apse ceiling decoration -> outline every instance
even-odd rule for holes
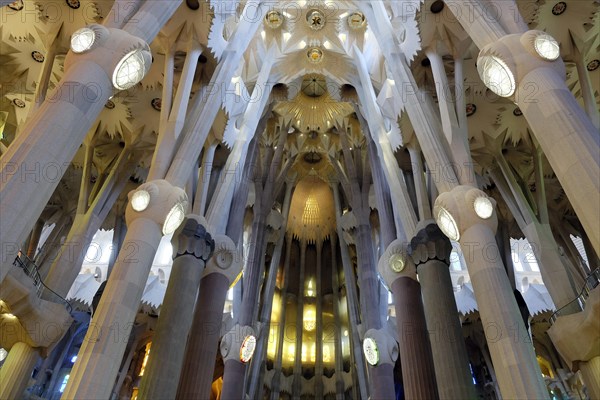
[[[335,212],[333,200],[333,194],[330,187],[324,181],[312,175],[301,180],[296,187],[292,199],[288,221],[288,229],[294,237],[311,243],[324,240],[335,232]]]

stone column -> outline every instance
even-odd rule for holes
[[[114,89],[111,77],[121,59],[131,52],[137,50],[147,58],[146,72],[150,65],[149,47],[144,41],[122,30],[106,28],[94,23],[88,27],[94,31],[97,39],[92,49],[80,54],[68,52],[64,64],[65,74],[50,97],[53,101],[45,101],[28,121],[2,158],[0,165],[0,215],[0,237],[3,257],[0,261],[0,281],[4,278],[19,249],[59,183],[60,179],[43,179],[44,174],[56,174],[60,177],[77,150]]]
[[[420,224],[422,228],[410,242],[409,255],[415,264],[420,282],[424,308],[435,370],[436,381],[440,399],[473,399],[477,397],[472,380],[467,353],[458,312],[455,300],[449,268],[452,246],[450,242],[433,221],[430,220]]]
[[[379,261],[378,266],[379,273],[392,291],[396,313],[396,321],[398,333],[400,354],[402,363],[402,372],[405,395],[407,399],[437,399],[438,395],[433,362],[421,296],[421,290],[420,285],[416,278],[416,269],[411,258],[407,254],[407,245],[398,239],[390,244]]]
[[[293,186],[292,183],[287,183],[286,190],[281,215],[275,210],[271,210],[270,217],[275,222],[280,215],[281,221],[279,227],[279,236],[272,255],[269,271],[266,281],[266,290],[264,291],[263,302],[260,314],[257,345],[256,356],[251,366],[249,376],[249,386],[248,395],[252,398],[258,397],[258,393],[262,393],[263,387],[263,381],[267,350],[270,331],[272,310],[276,284],[282,252],[286,238],[286,230]],[[286,265],[289,265],[289,241],[286,256],[285,263],[282,269],[285,277],[290,272],[286,270]]]
[[[501,393],[504,398],[525,398],[548,399],[548,392],[539,368],[529,334],[525,327],[503,265],[494,235],[497,228],[497,216],[495,212],[495,202],[482,191],[469,186],[457,186],[451,191],[440,194],[436,201],[433,213],[442,232],[451,239],[459,241],[468,267],[489,349],[495,369]]]
[[[38,350],[23,342],[16,342],[10,349],[4,363],[0,369],[0,399],[19,399],[23,397],[23,393],[31,377],[32,371],[40,356]]]
[[[600,137],[595,126],[579,104],[565,83],[565,65],[559,57],[553,61],[544,59],[535,50],[534,41],[545,32],[538,31],[528,31],[522,34],[507,35],[481,48],[478,59],[481,74],[485,74],[483,66],[492,56],[502,61],[506,66],[508,73],[512,75],[513,84],[503,94],[519,106],[576,212],[596,251],[600,251],[600,226],[597,222],[598,216],[597,206],[600,202]]]
[[[201,282],[186,350],[176,399],[188,399],[195,398],[202,399],[210,397],[211,387],[218,344],[220,338],[223,315],[223,309],[226,298],[227,290],[240,274],[242,265],[236,246],[230,238],[224,235],[215,235],[215,253],[208,261]]]
[[[339,242],[346,290],[346,299],[350,325],[349,329],[351,338],[350,342],[353,356],[356,367],[356,372],[358,387],[361,398],[368,398],[368,390],[367,373],[361,347],[361,337],[362,322],[359,318],[358,307],[358,296],[355,275],[347,244],[344,239],[344,233],[339,222],[342,216],[341,204],[338,185],[334,183],[333,188],[334,201],[336,209],[337,233],[340,243]]]
[[[220,399],[225,400],[237,400],[245,398],[245,395],[240,396],[240,392],[243,393],[245,377],[245,368],[240,368],[239,365],[249,362],[252,356],[254,351],[253,347],[247,350],[241,347],[247,339],[254,338],[254,344],[256,339],[254,330],[249,326],[241,326],[237,324],[223,337],[220,349],[224,362],[224,376],[227,376],[229,384],[224,383],[221,394]],[[243,357],[251,357],[245,359]]]
[[[122,248],[82,345],[68,383],[63,395],[64,399],[83,398],[108,398],[118,371],[137,312],[151,266],[163,233],[167,233],[171,229],[175,230],[183,219],[183,214],[187,206],[187,199],[184,191],[163,180],[156,180],[144,184],[130,193],[130,200],[139,197],[148,199],[148,203],[136,203],[136,208],[142,211],[135,211],[130,201],[126,211],[126,218],[128,229]],[[177,218],[179,213],[181,220]]]
[[[214,250],[214,242],[211,236],[206,230],[206,221],[201,217],[194,215],[188,215],[181,226],[175,233],[172,240],[174,259],[171,273],[152,342],[152,351],[148,361],[138,394],[138,399],[170,399],[175,397],[185,354],[185,344],[191,326],[196,296],[205,265]]]

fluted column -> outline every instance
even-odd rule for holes
[[[172,240],[174,258],[170,277],[152,342],[152,351],[148,361],[138,394],[138,399],[165,399],[174,398],[180,378],[181,367],[185,354],[185,344],[191,325],[196,295],[205,264],[214,250],[214,242],[211,236],[206,230],[206,221],[201,217],[194,215],[188,215],[180,227],[175,233]]]
[[[208,261],[201,281],[195,308],[193,320],[186,349],[177,395],[176,399],[209,398],[210,394],[215,362],[221,331],[224,305],[228,288],[240,274],[242,265],[236,246],[229,237],[222,235],[214,235],[215,253]]]
[[[379,261],[378,268],[380,274],[391,289],[396,310],[396,320],[399,342],[399,350],[402,363],[402,372],[405,396],[408,399],[438,399],[438,395],[433,362],[421,296],[421,287],[416,278],[416,269],[412,260],[407,254],[406,244],[398,239],[390,244]]]
[[[187,205],[187,199],[183,190],[174,186],[163,180],[156,180],[144,184],[130,193],[131,199],[139,192],[146,192],[149,201],[141,211],[135,211],[130,201],[126,211],[126,218],[128,229],[122,248],[80,350],[63,395],[64,399],[80,398],[84,399],[99,398],[108,398],[117,374],[137,312],[150,269],[164,230],[169,225],[176,229],[181,221],[176,222],[177,209],[183,211]],[[139,204],[135,207],[140,209]]]
[[[438,390],[440,399],[474,399],[476,395],[472,381],[467,353],[454,295],[449,268],[449,259],[452,247],[450,242],[433,221],[429,220],[421,224],[423,227],[411,241],[410,245],[409,254],[416,267],[420,282],[424,308],[432,353]]]
[[[451,239],[459,241],[466,261],[480,313],[482,323],[501,392],[504,398],[525,398],[548,399],[548,392],[539,368],[529,334],[525,327],[499,253],[494,234],[497,228],[497,216],[495,210],[495,201],[480,190],[467,186],[458,186],[451,191],[440,194],[435,203],[434,212],[438,225],[444,234]]]
[[[4,363],[0,369],[0,399],[18,399],[22,398],[23,393],[31,377],[31,373],[40,355],[37,349],[30,347],[27,343],[21,342],[16,342],[10,349]]]

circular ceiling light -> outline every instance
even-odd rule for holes
[[[488,197],[484,196],[480,196],[475,199],[473,206],[476,213],[479,217],[483,219],[487,219],[491,217],[493,213],[494,208],[492,203]]]
[[[360,12],[357,11],[348,16],[347,21],[349,27],[356,30],[359,29],[363,28],[365,25],[366,20],[364,14]]]
[[[246,363],[250,361],[254,353],[256,346],[256,337],[252,335],[247,335],[244,339],[240,347],[240,360],[242,363]]]
[[[437,0],[433,2],[430,7],[430,11],[434,14],[435,14],[439,13],[443,11],[445,5],[443,1],[441,0]]]
[[[31,58],[32,56],[33,60],[39,63],[43,63],[45,59],[45,57],[41,52],[37,51],[32,51],[31,54]]]
[[[546,60],[553,61],[557,59],[560,55],[560,47],[558,42],[551,36],[547,34],[540,34],[535,38],[534,43],[534,47],[539,56]]]
[[[477,111],[477,107],[476,105],[472,103],[468,103],[467,105],[466,103],[466,116],[469,117],[473,115]]]
[[[76,31],[72,34],[71,41],[71,50],[75,53],[82,53],[91,49],[94,43],[96,35],[93,29],[85,27]]]
[[[18,98],[16,98],[12,100],[12,102],[16,107],[20,108],[24,108],[26,107],[26,103],[22,100]]]
[[[389,264],[391,270],[397,273],[401,273],[405,266],[405,262],[404,257],[400,254],[394,254],[390,257]]]
[[[366,360],[370,365],[374,366],[378,364],[379,360],[379,354],[377,344],[373,338],[368,337],[363,340],[363,350]]]
[[[162,107],[162,102],[161,98],[153,98],[151,101],[151,106],[157,111],[161,111]]]
[[[283,23],[283,15],[278,11],[273,10],[268,12],[265,17],[265,23],[268,27],[272,29],[276,29],[280,27]]]
[[[113,84],[117,89],[124,90],[128,89],[132,87],[142,80],[151,62],[151,56],[148,51],[141,49],[136,49],[125,55],[119,62],[115,68],[112,78]]]
[[[316,47],[312,47],[314,48],[309,49],[307,53],[307,56],[309,60],[312,64],[317,64],[321,62],[323,57],[323,53],[322,50]]]
[[[478,72],[485,85],[494,93],[502,97],[509,97],[514,93],[516,86],[514,76],[510,69],[506,64],[506,63],[496,56],[483,56],[479,58],[477,65]]]
[[[320,10],[314,9],[312,10],[311,10],[307,13],[306,20],[310,28],[314,30],[321,30],[325,25],[326,20],[325,16]]]
[[[173,233],[181,224],[183,221],[185,216],[185,212],[183,204],[179,202],[179,203],[175,204],[168,214],[163,225],[162,231],[164,235],[168,235]]]
[[[144,190],[137,190],[132,196],[131,201],[131,205],[134,210],[138,212],[144,211],[148,207],[150,200],[150,195],[148,191]]]
[[[588,63],[586,67],[588,71],[595,71],[600,65],[600,60],[596,59],[594,59]]]
[[[564,2],[562,1],[555,4],[552,9],[552,14],[556,16],[563,14],[566,10],[567,8],[567,4]]]
[[[440,206],[440,210],[438,213],[437,218],[437,222],[440,229],[450,240],[458,241],[460,237],[459,231],[456,222],[452,216],[447,210]]]

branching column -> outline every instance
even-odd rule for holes
[[[165,226],[168,222],[167,217],[176,208],[186,209],[187,201],[184,191],[171,185],[162,179],[145,183],[132,193],[145,190],[150,200],[143,211],[135,211],[130,203],[125,211],[128,230],[120,253],[83,343],[63,396],[65,399],[80,398],[108,398],[112,388],[110,382],[114,382],[140,302],[149,272]]]
[[[514,295],[502,262],[494,236],[497,228],[497,218],[495,210],[495,202],[480,190],[467,186],[458,186],[451,191],[441,194],[436,201],[434,209],[438,224],[444,233],[452,239],[459,241],[468,267],[489,349],[495,368],[502,396],[506,398],[532,398],[547,399],[548,395],[528,332],[525,327],[515,300]]]

